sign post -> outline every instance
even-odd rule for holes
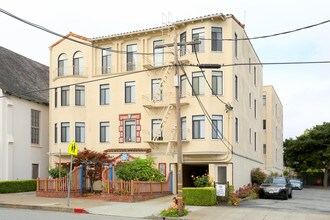
[[[71,154],[70,165],[69,179],[68,184],[68,196],[67,205],[69,208],[70,204],[70,198],[71,184],[72,174],[72,170],[73,156],[77,156],[78,152],[78,147],[76,146],[76,142],[74,141],[72,141],[69,146],[68,148],[68,152],[70,156]]]

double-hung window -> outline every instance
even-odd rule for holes
[[[220,27],[212,27],[211,39],[212,47],[211,45],[212,51],[222,51],[222,28]]]
[[[238,118],[235,117],[235,141],[238,142],[239,142],[239,122]]]
[[[234,37],[234,52],[236,59],[238,56],[238,36],[235,32]]]
[[[75,141],[78,143],[84,143],[85,141],[85,123],[83,122],[76,122],[75,125]]]
[[[205,91],[205,80],[202,72],[196,72],[192,73],[192,94],[195,95],[204,95]]]
[[[73,75],[82,75],[83,73],[83,56],[82,52],[79,51],[75,53],[73,59]]]
[[[186,32],[184,32],[180,34],[180,43],[183,45],[180,45],[180,56],[182,56],[186,55],[186,44],[185,46],[186,40]]]
[[[154,41],[153,44],[154,62],[154,66],[162,66],[164,63],[164,49],[163,47],[159,48],[157,48],[155,47],[163,44],[163,40],[156,40],[158,41]]]
[[[181,75],[180,78],[180,97],[183,98],[187,96],[187,76],[185,75]]]
[[[234,91],[235,99],[238,100],[239,98],[239,84],[238,77],[239,76],[235,75],[234,82]]]
[[[100,122],[100,142],[102,143],[109,142],[109,138],[111,137],[109,137],[110,133],[109,126],[109,121],[104,121],[106,122]]]
[[[212,95],[223,95],[223,72],[221,71],[212,71]]]
[[[130,81],[132,82],[125,82],[125,103],[135,103],[135,81]]]
[[[54,90],[54,105],[56,109],[57,105],[57,103],[58,99],[57,101],[58,97],[58,90],[56,87]]]
[[[109,84],[101,84],[100,87],[100,105],[109,105],[110,101],[110,95],[109,88]]]
[[[125,123],[125,131],[124,129],[125,135],[124,134],[125,139],[125,142],[135,142],[136,140],[136,121],[134,120],[126,120]]]
[[[161,119],[152,119],[152,140],[163,140],[163,134],[161,128]]]
[[[136,69],[137,59],[137,44],[130,44],[132,45],[127,45],[126,50],[126,67],[127,71],[134,71]]]
[[[223,116],[221,115],[212,115],[212,139],[222,139],[223,137]]]
[[[201,115],[203,116],[193,116],[192,119],[192,128],[193,132],[192,137],[194,139],[204,139],[205,137],[205,116]]]
[[[67,61],[68,63],[67,55],[63,53],[63,54],[60,55],[58,59],[58,76],[62,76],[67,75]]]
[[[75,105],[78,106],[84,106],[85,104],[85,86],[77,85],[75,87]]]
[[[193,44],[192,47],[192,51],[195,52],[204,52],[205,45],[204,41],[205,43],[205,33],[204,28],[196,28],[198,29],[193,29],[192,32],[192,38],[193,40],[197,40],[201,42],[200,44]]]
[[[61,106],[69,106],[70,94],[70,90],[69,86],[64,86],[62,87],[61,88]]]
[[[32,108],[31,113],[31,143],[34,144],[39,144],[39,140],[40,124],[40,111],[34,110]]]
[[[57,123],[55,123],[54,126],[54,143],[57,143],[58,135],[58,130]]]
[[[62,122],[61,125],[61,142],[64,143],[69,142],[70,138],[70,123],[68,122]]]
[[[111,48],[106,48],[108,49],[103,49],[102,52],[102,74],[112,73],[111,72]]]
[[[182,117],[181,120],[181,138],[182,140],[186,140],[187,138],[187,133],[186,135],[187,128],[186,121],[186,117]]]
[[[161,101],[162,99],[162,90],[160,86],[161,86],[161,79],[152,79],[152,100],[155,101]]]

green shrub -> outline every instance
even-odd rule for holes
[[[201,176],[192,176],[194,186],[197,187],[209,187],[213,185],[213,181],[212,178],[211,178],[206,174],[205,174],[200,177]]]
[[[0,193],[14,193],[21,192],[36,191],[36,180],[13,180],[11,181],[0,181]]]
[[[215,188],[211,187],[204,187],[202,188],[183,188],[183,196],[185,205],[208,206],[211,206],[216,204],[216,192]]]
[[[161,212],[161,216],[168,217],[179,217],[178,208],[170,207],[170,208],[162,210]],[[183,207],[182,212],[183,216],[187,215],[188,214],[188,210]]]
[[[59,168],[57,165],[56,167],[48,170],[48,173],[53,179],[58,178],[59,178]],[[61,177],[65,177],[68,173],[68,171],[64,168],[62,168],[61,171]]]
[[[256,184],[261,185],[262,182],[266,179],[267,175],[259,168],[254,168],[253,170],[252,168],[251,175],[251,180],[252,184]]]

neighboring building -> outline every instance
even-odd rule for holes
[[[69,162],[67,148],[71,141],[75,140],[80,150],[86,148],[98,151],[106,151],[115,158],[123,160],[133,157],[145,157],[149,155],[155,158],[158,167],[165,173],[171,170],[176,173],[176,117],[173,57],[173,46],[158,49],[157,45],[172,44],[175,37],[179,43],[189,42],[195,39],[201,39],[201,44],[193,46],[180,44],[178,53],[180,62],[185,64],[184,72],[180,69],[181,105],[181,112],[183,164],[183,186],[192,186],[192,175],[202,175],[207,173],[218,182],[228,181],[238,187],[250,182],[250,170],[256,167],[264,167],[263,143],[262,70],[259,59],[249,40],[239,40],[247,37],[243,25],[232,15],[215,14],[207,16],[179,21],[166,26],[90,39],[71,33],[50,47],[50,87],[55,89],[50,93],[50,165],[53,166],[60,161]],[[200,68],[188,64],[197,64],[198,60],[202,63],[229,64],[244,63],[249,65],[238,65],[224,66],[220,69],[205,69],[206,81]],[[203,103],[207,112],[203,111],[196,97]],[[80,41],[82,44],[73,41]]]
[[[48,144],[49,137],[48,136],[48,91],[49,69],[48,67],[4,48],[0,46],[0,180],[33,179],[39,177],[48,177],[48,154],[49,149]],[[35,92],[43,89],[43,91]]]
[[[263,129],[264,133],[263,148],[265,168],[268,172],[272,172],[282,174],[283,172],[283,107],[279,98],[274,90],[273,86],[263,86],[263,95],[262,99],[263,105]]]

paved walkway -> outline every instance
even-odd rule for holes
[[[67,198],[54,198],[36,197],[35,192],[25,192],[27,193],[0,194],[0,207],[32,209],[57,211],[68,212],[77,212],[84,211],[93,214],[128,217],[140,219],[164,219],[159,215],[162,209],[168,208],[171,204],[173,196],[168,196],[141,202],[131,203],[105,201],[88,198],[70,198],[70,206],[67,206]],[[196,219],[211,220],[218,219],[239,220],[244,219],[249,220],[274,219],[279,220],[284,219],[288,220],[299,219],[328,220],[330,219],[329,213],[293,212],[289,210],[276,210],[253,208],[244,206],[240,207],[218,206],[209,207],[193,206],[187,206],[187,209],[190,211],[188,215],[178,219],[187,219],[192,220]]]

